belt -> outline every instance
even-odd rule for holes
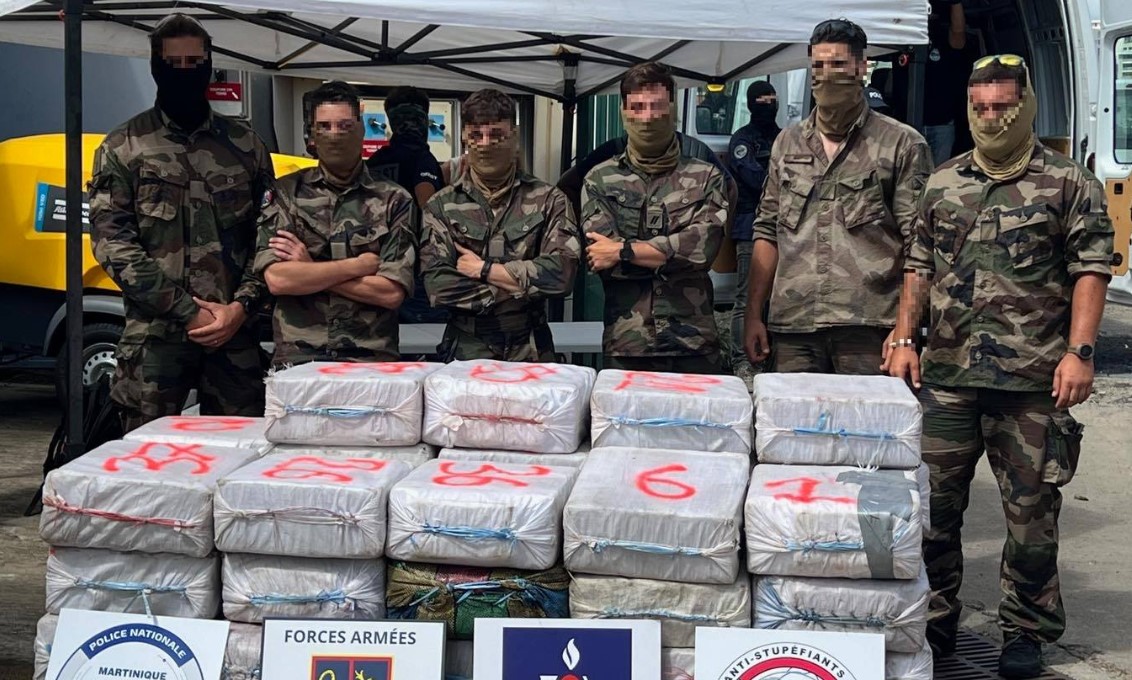
[[[448,323],[451,327],[466,333],[481,337],[493,334],[516,335],[521,334],[528,334],[533,330],[547,324],[547,318],[545,309],[540,307],[536,309],[528,309],[496,315],[474,315],[451,312]]]

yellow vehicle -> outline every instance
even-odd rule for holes
[[[7,360],[24,360],[29,367],[47,367],[53,363],[63,349],[65,330],[65,142],[62,133],[11,139],[0,143],[0,319],[0,355]],[[83,383],[89,385],[114,366],[114,348],[124,326],[124,310],[120,291],[92,256],[88,235],[84,235],[83,260]],[[272,154],[276,177],[316,164],[313,159]],[[94,154],[104,135],[88,134],[84,136],[84,182],[88,180]],[[86,222],[87,207],[84,199],[84,232],[89,228]]]

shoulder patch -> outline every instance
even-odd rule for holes
[[[269,189],[265,189],[261,202],[261,209],[268,207],[273,201],[274,197],[273,190]]]
[[[740,144],[735,147],[732,153],[733,157],[738,160],[745,158],[748,154],[749,150],[746,144]]]

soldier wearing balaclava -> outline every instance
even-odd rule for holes
[[[191,390],[197,389],[202,415],[263,416],[264,402],[263,368],[253,323],[266,292],[263,282],[252,272],[256,220],[264,195],[269,195],[274,175],[270,155],[262,142],[244,122],[213,113],[206,95],[212,72],[212,39],[198,20],[183,14],[173,14],[159,22],[150,35],[152,75],[157,85],[156,105],[109,133],[96,153],[90,192],[91,241],[96,258],[123,293],[127,323],[119,345],[112,399],[120,406],[127,431],[159,417],[179,414]]]

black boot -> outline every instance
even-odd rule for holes
[[[1041,644],[1036,640],[1025,635],[1018,635],[1006,639],[999,660],[999,675],[1009,680],[1022,680],[1038,677],[1042,672]]]

